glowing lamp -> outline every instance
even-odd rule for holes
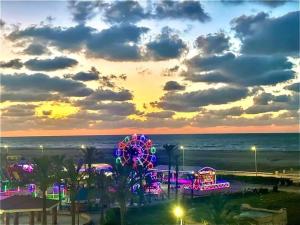
[[[183,209],[179,206],[176,206],[173,211],[173,215],[174,213],[175,217],[180,218],[182,218],[184,214],[184,213]]]
[[[252,151],[256,151],[256,147],[254,146],[252,146],[251,149]]]

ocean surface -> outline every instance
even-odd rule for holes
[[[261,134],[213,134],[167,135],[147,135],[153,142],[157,148],[161,148],[165,144],[176,144],[184,146],[185,150],[203,150],[248,151],[254,144],[259,151],[299,151],[299,143],[300,133],[263,133]],[[118,142],[124,139],[125,135],[108,135],[102,136],[86,136],[36,137],[5,137],[1,138],[1,149],[5,145],[9,146],[9,149],[38,149],[40,145],[43,145],[44,149],[79,149],[81,145],[90,146],[105,150],[114,149]]]

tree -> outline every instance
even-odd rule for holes
[[[234,218],[234,208],[225,203],[227,203],[227,199],[225,195],[220,193],[218,193],[211,196],[207,209],[209,217],[209,224],[216,224],[214,225],[223,224],[237,224],[236,220]]]
[[[97,159],[102,155],[96,148],[92,147],[87,147],[82,149],[83,157],[83,161],[87,167],[88,168],[84,168],[87,170],[88,177],[87,182],[88,191],[90,194],[91,186],[91,181],[92,183],[94,173],[93,172],[92,163],[97,162]],[[88,203],[89,201],[89,196],[88,198]]]
[[[179,159],[179,153],[177,147],[175,151],[174,150],[175,164],[175,198],[177,201],[178,197],[178,185],[179,187],[178,183],[179,167],[178,163]]]
[[[130,190],[130,185],[128,180],[131,170],[132,169],[127,166],[123,166],[119,164],[118,163],[115,167],[114,177],[114,195],[120,207],[120,213],[121,225],[125,225],[125,217],[127,209],[127,203],[132,194]]]
[[[81,176],[79,173],[81,166],[80,164],[76,166],[73,159],[69,159],[65,161],[66,165],[66,180],[68,184],[70,192],[71,209],[72,225],[75,225],[75,200],[78,188],[78,185],[81,178]]]
[[[171,167],[172,163],[171,159],[173,155],[175,150],[177,149],[177,146],[176,145],[166,144],[163,147],[165,150],[168,156],[168,198],[170,198],[170,185],[171,171]]]
[[[65,155],[54,155],[56,156],[52,156],[53,167],[55,176],[55,181],[57,182],[58,186],[58,190],[59,204],[60,209],[61,207],[62,198],[61,196],[61,192],[62,178],[63,180],[65,176],[64,165],[65,159]]]
[[[41,156],[43,157],[33,159],[36,166],[35,165],[34,172],[34,180],[38,185],[42,192],[42,197],[43,201],[42,206],[43,204],[42,220],[42,224],[45,225],[47,224],[47,219],[46,204],[47,198],[46,193],[48,188],[54,181],[54,177],[52,173],[52,162],[48,156]]]
[[[112,182],[112,177],[105,174],[104,171],[99,172],[101,173],[96,174],[95,179],[96,177],[96,184],[99,191],[100,199],[100,225],[102,225],[105,223],[104,216],[105,213],[104,212],[105,206],[109,204],[110,201],[109,188],[111,186]]]

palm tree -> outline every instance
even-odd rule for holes
[[[175,198],[177,201],[178,197],[178,182],[179,168],[178,164],[179,154],[177,147],[175,151],[174,150],[175,164],[175,169],[176,167],[175,172],[176,170],[175,175]]]
[[[54,155],[56,156],[52,156],[53,166],[55,177],[55,181],[57,182],[58,186],[59,207],[61,208],[62,197],[61,196],[61,190],[62,178],[63,180],[65,176],[65,172],[63,171],[64,167],[65,155]]]
[[[88,200],[88,206],[90,206],[90,199],[91,185],[93,178],[93,173],[92,164],[95,160],[96,156],[98,152],[97,152],[96,148],[92,147],[87,147],[82,149],[83,157],[83,163],[84,161],[86,167],[86,164],[88,168],[85,168],[88,175],[87,183],[88,197],[87,202]]]
[[[66,167],[66,180],[69,186],[70,190],[71,211],[72,223],[72,225],[75,225],[75,201],[76,195],[78,188],[78,184],[81,178],[81,176],[79,173],[79,171],[81,167],[81,165],[77,165],[76,167],[73,159],[69,159],[65,161]]]
[[[111,178],[112,178],[111,176],[107,176],[104,172],[104,171],[99,172],[101,173],[96,174],[96,181],[97,187],[99,191],[101,204],[100,209],[100,225],[102,225],[105,223],[104,218],[104,212],[105,204],[106,206],[109,202],[110,201],[109,188],[110,187],[112,182]]]
[[[175,150],[177,147],[177,145],[165,144],[163,147],[165,150],[168,156],[168,198],[170,198],[170,186],[171,170],[171,159]]]
[[[129,181],[128,180],[131,170],[128,166],[116,165],[115,169],[114,178],[114,195],[118,203],[119,203],[120,209],[121,225],[125,225],[125,217],[127,209],[127,203],[130,198],[131,194]]]
[[[47,224],[47,220],[46,205],[47,198],[46,193],[49,186],[53,183],[54,179],[52,175],[52,162],[49,157],[45,156],[41,156],[43,157],[33,159],[36,166],[34,170],[34,180],[38,185],[40,188],[42,192],[42,197],[43,201],[42,206],[43,204],[43,211],[42,216],[43,214],[42,220],[42,224],[45,225]]]
[[[211,196],[209,203],[207,208],[209,217],[209,224],[217,224],[215,225],[222,224],[237,224],[237,222],[234,218],[234,208],[229,206],[227,203],[228,200],[224,194],[218,193]]]

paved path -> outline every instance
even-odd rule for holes
[[[276,172],[275,173],[267,172],[259,172],[258,171],[257,176],[264,177],[268,177],[283,178],[290,179],[295,183],[300,183],[300,172],[298,171],[294,172],[282,173]],[[221,170],[217,170],[217,174],[222,175],[227,175],[246,176],[256,176],[256,172],[244,171],[233,171]]]

